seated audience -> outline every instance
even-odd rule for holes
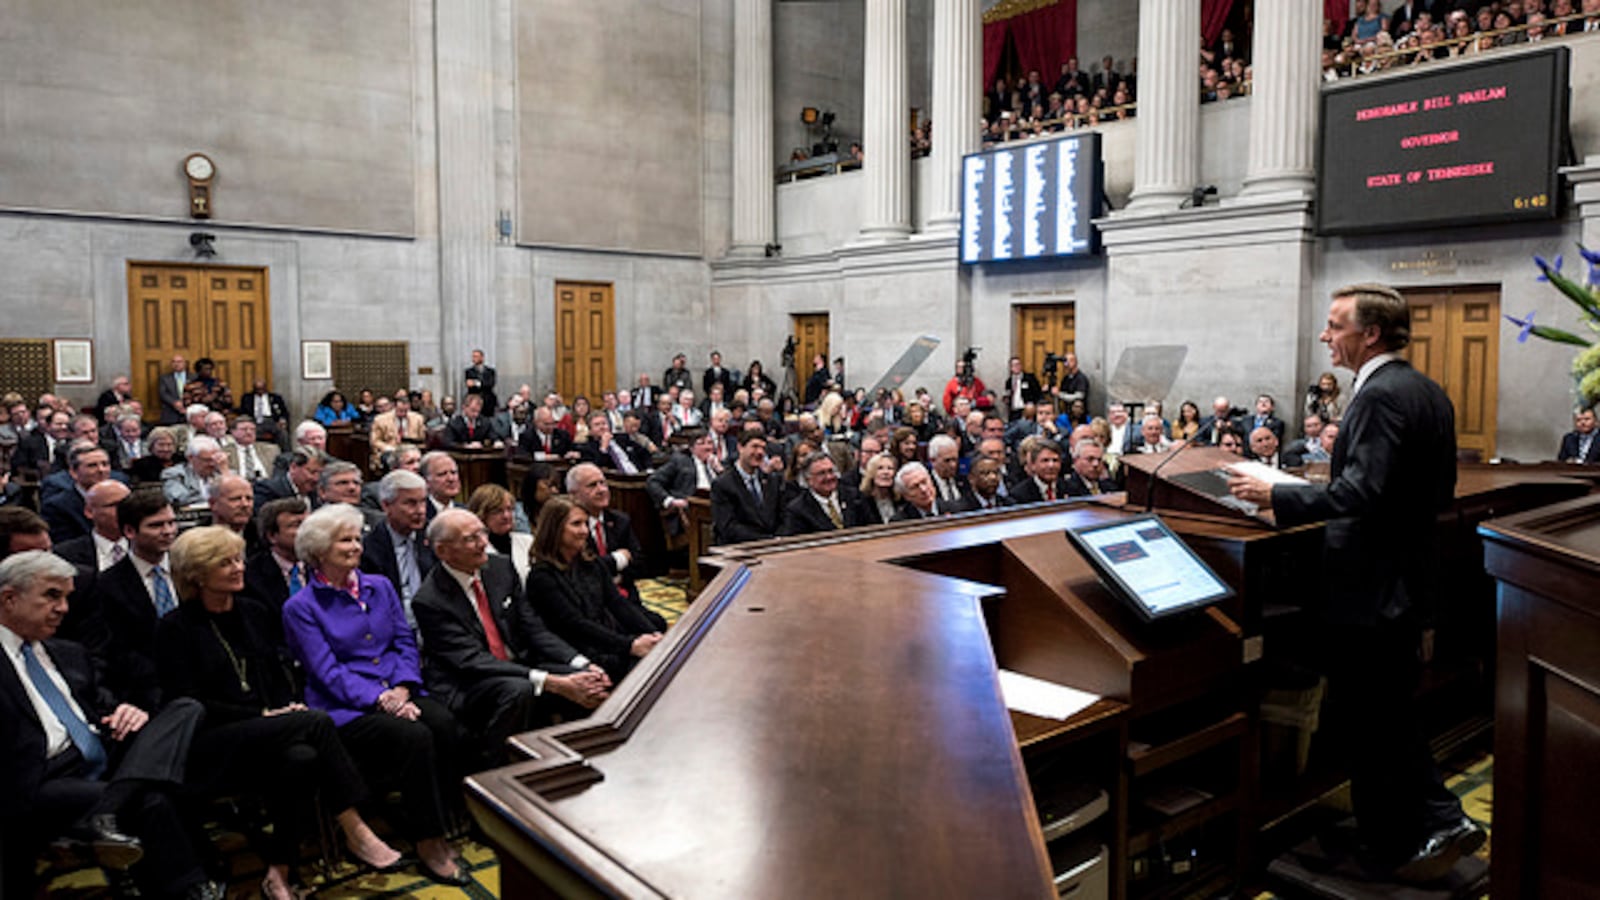
[[[428,522],[427,482],[420,476],[405,469],[386,474],[379,482],[379,500],[384,518],[364,535],[361,568],[364,573],[386,577],[401,600],[408,624],[416,628],[413,607],[414,596],[436,561],[432,550],[422,533]]]
[[[422,445],[426,440],[426,424],[423,416],[411,410],[409,393],[402,390],[394,394],[393,407],[390,411],[376,415],[372,420],[369,437],[374,465],[383,452],[397,450],[402,443]]]
[[[1110,493],[1118,490],[1117,484],[1106,476],[1103,447],[1095,440],[1077,440],[1072,445],[1072,471],[1065,479],[1067,496],[1089,496]]]
[[[1240,432],[1230,426],[1222,431],[1217,445],[1220,449],[1238,456],[1244,456],[1245,441]]]
[[[843,503],[838,490],[840,480],[836,463],[827,453],[813,452],[805,457],[801,463],[804,475],[805,490],[786,505],[780,529],[780,535],[800,535],[841,529],[863,524],[856,519],[856,507]]]
[[[1250,434],[1250,449],[1249,458],[1275,469],[1284,468],[1284,463],[1279,452],[1279,443],[1277,435],[1267,426],[1263,425],[1255,428]]]
[[[128,545],[117,523],[117,506],[130,492],[130,488],[120,482],[108,479],[93,485],[84,495],[84,513],[92,522],[92,531],[88,534],[57,543],[52,540],[52,551],[90,573],[103,572],[127,555]]]
[[[487,533],[488,553],[510,559],[518,576],[519,587],[524,584],[531,567],[532,534],[528,532],[515,529],[515,499],[509,490],[497,484],[484,484],[475,489],[468,498],[467,509],[481,520]]]
[[[1015,503],[1022,504],[1059,500],[1067,496],[1076,496],[1070,493],[1071,482],[1061,475],[1063,450],[1059,443],[1054,440],[1035,438],[1030,452],[1019,449],[1019,456],[1027,460],[1028,476],[1011,487],[1010,496]]]
[[[377,796],[400,793],[399,824],[402,832],[414,840],[422,874],[440,883],[460,887],[470,883],[444,836],[450,819],[443,798],[457,796],[456,723],[446,707],[424,694],[418,647],[395,590],[386,579],[360,572],[362,516],[356,509],[338,503],[316,511],[302,522],[296,540],[296,552],[309,569],[309,583],[287,601],[283,611],[284,639],[306,674],[305,703],[328,713],[339,730],[341,739]]]
[[[196,701],[179,699],[159,711],[101,685],[97,666],[83,646],[56,637],[77,572],[72,564],[41,549],[11,554],[0,565],[0,646],[4,646],[7,676],[15,686],[0,693],[7,774],[0,804],[0,892],[21,898],[35,895],[36,856],[48,841],[68,833],[92,843],[99,863],[114,870],[130,870],[139,888],[150,895],[216,900],[226,897],[223,886],[209,880],[177,804],[190,754],[190,737],[204,713]]]
[[[289,416],[286,403],[281,395],[269,391],[266,381],[257,379],[253,384],[251,392],[243,395],[235,411],[238,416],[249,419],[257,426],[258,436],[265,440],[280,442],[288,437],[288,422]]]
[[[1168,452],[1181,445],[1181,442],[1170,440],[1164,435],[1164,422],[1158,414],[1148,412],[1141,421],[1138,445],[1138,452],[1150,454]]]
[[[539,511],[549,498],[561,492],[563,475],[547,462],[535,462],[530,465],[519,490],[524,516],[527,522],[532,523],[537,521]]]
[[[75,538],[89,535],[93,530],[93,523],[85,508],[89,490],[97,484],[110,479],[111,469],[107,452],[97,444],[77,441],[68,452],[68,469],[71,479],[72,488],[58,492],[41,504],[41,511],[50,528],[51,539],[55,543],[62,543]]]
[[[572,445],[572,438],[567,432],[558,428],[556,419],[552,410],[544,405],[533,411],[533,427],[522,433],[522,449],[528,452],[537,461],[551,461],[577,458],[577,454]]]
[[[183,457],[177,453],[178,443],[174,429],[164,426],[158,426],[150,431],[145,441],[146,453],[136,458],[127,469],[130,479],[136,484],[158,484],[162,482],[166,470],[183,464]]]
[[[611,683],[606,673],[546,627],[527,599],[509,558],[487,552],[488,532],[480,519],[466,510],[450,510],[440,514],[428,527],[428,539],[440,557],[419,591],[415,603],[427,682],[439,701],[448,706],[478,744],[483,764],[503,764],[507,756],[504,744],[512,735],[554,723],[557,715],[570,719],[598,705],[607,695]]]
[[[103,444],[108,450],[113,468],[119,472],[129,473],[137,461],[149,454],[148,441],[143,432],[142,421],[138,415],[130,413],[114,413],[111,436]]]
[[[1590,465],[1600,464],[1600,440],[1596,440],[1596,414],[1592,408],[1582,408],[1574,416],[1574,430],[1563,436],[1557,457],[1558,461]]]
[[[327,392],[316,406],[313,415],[316,422],[326,427],[341,423],[356,421],[359,417],[358,411],[347,403],[346,399],[340,391],[335,390]]]
[[[231,410],[234,405],[230,389],[225,383],[215,377],[215,364],[212,359],[203,357],[196,361],[193,375],[189,378],[183,389],[183,402],[185,406],[202,405],[209,409],[224,412]]]
[[[226,468],[252,482],[268,479],[273,473],[280,448],[274,444],[257,441],[257,424],[250,418],[241,415],[235,422],[232,431],[232,439],[225,449]]]
[[[688,499],[701,491],[709,493],[713,481],[724,471],[714,454],[714,435],[704,432],[694,434],[687,452],[674,452],[663,465],[652,472],[646,482],[645,489],[653,504],[662,511],[666,530],[674,537],[685,533]],[[530,511],[530,521],[536,517]]]
[[[896,493],[901,499],[893,521],[911,521],[945,515],[957,510],[940,501],[928,470],[921,462],[912,462],[901,466],[895,475],[894,481]]]
[[[750,428],[740,434],[738,460],[713,482],[711,489],[711,507],[713,522],[713,542],[720,545],[767,539],[775,536],[781,523],[782,483],[780,476],[766,471],[766,437],[760,428]]]
[[[202,435],[191,439],[186,450],[186,464],[166,469],[162,475],[162,488],[169,501],[179,508],[206,504],[214,487],[215,478],[224,470],[223,453],[215,441]]]
[[[1002,487],[1001,470],[1001,463],[989,458],[978,458],[972,462],[968,475],[970,490],[965,503],[959,511],[983,511],[1012,505],[1012,499],[999,493]]]
[[[536,525],[533,548],[534,562],[525,591],[543,620],[554,632],[607,672],[613,682],[620,682],[638,660],[651,651],[662,638],[660,622],[617,587],[608,555],[597,555],[590,533],[589,513],[567,496],[556,496],[546,504]]]
[[[855,502],[857,523],[864,525],[886,524],[893,520],[898,511],[898,500],[895,489],[895,474],[900,467],[894,457],[887,453],[881,453],[867,459],[862,466],[859,493]]]
[[[963,508],[969,504],[971,489],[966,478],[960,474],[960,445],[956,439],[947,434],[933,436],[928,445],[928,464],[937,496],[942,508],[949,510]]]
[[[257,512],[257,529],[263,548],[246,559],[247,588],[268,612],[275,644],[282,644],[281,610],[288,598],[299,591],[306,582],[306,570],[300,563],[294,549],[294,543],[301,523],[311,510],[305,498],[296,496],[269,501]]]
[[[479,394],[468,394],[462,401],[460,413],[451,419],[445,430],[445,442],[447,446],[465,449],[477,449],[494,445],[495,440],[492,422],[483,415],[483,397]]]
[[[209,507],[213,525],[223,527],[244,541],[246,553],[252,553],[261,548],[254,524],[254,493],[250,482],[238,475],[224,474],[218,478],[209,498]]]
[[[430,451],[421,458],[418,472],[425,480],[428,490],[428,508],[427,517],[429,521],[440,511],[458,506],[456,500],[461,490],[459,467],[454,459],[445,451]]]
[[[195,735],[188,763],[188,786],[208,797],[241,793],[259,795],[269,813],[270,837],[262,853],[268,867],[260,889],[264,899],[293,900],[288,874],[320,806],[334,810],[351,853],[380,871],[401,861],[401,855],[376,836],[355,808],[366,794],[361,774],[341,743],[330,716],[297,702],[293,685],[273,640],[279,629],[268,612],[246,593],[242,539],[221,527],[199,527],[186,532],[172,546],[173,582],[181,602],[157,627],[155,644],[164,696],[194,698],[205,710],[204,722]]]
[[[315,448],[298,447],[279,456],[283,470],[267,479],[254,482],[257,508],[262,507],[272,500],[293,497],[305,498],[313,507],[320,503],[317,487],[323,468],[331,459]]]
[[[1222,434],[1226,431],[1234,429],[1231,404],[1226,396],[1217,396],[1213,402],[1213,412],[1200,422],[1194,441],[1215,446],[1220,445]]]
[[[172,586],[168,552],[179,531],[175,512],[162,493],[152,488],[141,488],[132,492],[118,504],[118,525],[128,547],[127,556],[100,574],[96,581],[98,612],[105,629],[97,632],[89,648],[106,663],[114,681],[128,690],[137,692],[148,705],[158,705],[159,696],[152,645],[157,621],[176,607],[176,595]]]
[[[646,471],[650,468],[651,455],[646,449],[633,441],[627,434],[612,435],[609,421],[604,412],[594,412],[588,418],[588,439],[576,446],[581,457],[595,466],[627,474],[638,474]]]
[[[631,518],[624,512],[611,508],[609,485],[603,472],[592,464],[580,463],[568,471],[565,481],[566,493],[590,516],[589,527],[594,550],[612,572],[619,587],[636,602],[640,597],[635,581],[636,575],[644,566],[643,547],[633,529]],[[665,622],[653,613],[648,613],[660,628],[665,629]]]

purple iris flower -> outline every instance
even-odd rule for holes
[[[1535,315],[1534,311],[1531,311],[1527,314],[1525,319],[1520,319],[1508,314],[1504,316],[1507,320],[1520,327],[1520,331],[1517,340],[1520,343],[1526,343],[1529,337],[1533,332],[1535,325],[1534,319]]]

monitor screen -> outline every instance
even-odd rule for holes
[[[1359,78],[1327,88],[1322,92],[1317,197],[1317,228],[1322,235],[1556,218],[1559,195],[1558,166],[1567,123],[1568,49],[1563,47],[1540,52],[1508,55],[1485,62],[1425,69],[1400,77]]]
[[[1154,620],[1204,606],[1232,596],[1233,592],[1180,538],[1155,516],[1141,516],[1105,524],[1067,529],[1067,535],[1108,587],[1147,621]]]
[[[971,263],[1085,255],[1098,252],[1098,233],[1090,221],[1100,215],[1102,190],[1100,134],[1088,132],[1050,140],[1032,142],[969,155],[963,159],[960,262]]]

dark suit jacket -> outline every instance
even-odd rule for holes
[[[1086,482],[1077,472],[1073,471],[1062,477],[1066,487],[1065,497],[1081,497],[1093,495]],[[1107,478],[1103,478],[1098,481],[1098,492],[1102,494],[1115,492],[1121,490],[1114,480]],[[1058,499],[1062,495],[1058,493]],[[1032,479],[1028,479],[1031,484]]]
[[[1195,442],[1211,445],[1216,445],[1215,434],[1213,430],[1218,418],[1214,415],[1208,415],[1201,419],[1195,438]],[[1223,424],[1229,427],[1237,428],[1237,422],[1229,417],[1222,420]],[[1245,435],[1245,443],[1248,444],[1248,439]]]
[[[1243,434],[1247,447],[1249,443],[1249,435],[1258,427],[1255,414],[1252,414],[1235,420],[1235,425]],[[1284,421],[1275,415],[1268,415],[1263,425],[1271,430],[1278,439],[1280,446],[1284,443],[1285,427]]]
[[[1579,460],[1579,449],[1581,445],[1581,436],[1576,432],[1570,432],[1563,437],[1557,459],[1563,461],[1573,461],[1591,465],[1600,464],[1600,430],[1597,430],[1590,442],[1588,455]]]
[[[264,548],[247,558],[245,566],[245,590],[268,611],[271,621],[270,638],[279,645],[283,644],[282,625],[282,609],[290,595],[288,583],[272,555],[270,548]],[[365,561],[362,566],[365,571]]]
[[[280,394],[269,392],[267,393],[271,421],[288,421],[289,417],[286,403]],[[248,417],[259,422],[255,417],[256,393],[250,392],[242,395],[235,411],[238,415]]]
[[[723,384],[725,400],[731,400],[734,392],[738,385],[738,375],[725,367],[719,369],[708,366],[704,371],[701,383],[701,389],[702,395],[709,397],[713,384]]]
[[[1022,383],[1022,398],[1024,403],[1036,403],[1041,395],[1040,385],[1036,377],[1032,373],[1024,372],[1020,376]],[[1013,382],[1017,376],[1008,375],[1004,383],[1004,390],[999,400],[1009,406],[1012,400],[1015,387]],[[1021,413],[1020,406],[1010,412]]]
[[[645,489],[655,507],[660,510],[669,498],[687,498],[695,494],[698,481],[697,467],[691,454],[679,451],[671,454],[663,465],[652,472],[646,482]]]
[[[361,571],[371,574],[385,576],[395,588],[397,596],[401,595],[399,566],[391,537],[385,523],[380,521],[364,536],[363,551],[360,564]],[[416,535],[415,543],[419,578],[419,587],[436,565],[437,559],[420,530]]]
[[[487,442],[494,439],[494,427],[491,418],[485,415],[478,416],[471,427],[463,415],[457,414],[450,419],[445,430],[445,441],[448,446],[461,446],[474,441]]]
[[[804,490],[785,507],[779,534],[785,536],[809,534],[838,530],[831,519],[809,490]],[[858,512],[854,505],[836,493],[836,500],[840,508],[839,512],[845,528],[855,527],[863,523],[857,520]]]
[[[692,390],[694,386],[692,372],[686,367],[680,370],[669,368],[665,370],[660,383],[660,390],[667,391],[674,385],[678,385],[681,389]]]
[[[297,699],[293,677],[282,640],[276,637],[281,631],[281,616],[270,611],[250,594],[236,596],[233,615],[245,638],[242,642],[231,641],[226,649],[212,630],[212,617],[199,602],[184,603],[158,623],[154,642],[163,692],[167,698],[193,697],[204,705],[206,728],[261,717],[261,704],[277,709]],[[235,656],[243,662],[255,697],[245,694],[233,668]]]
[[[37,470],[40,476],[46,475],[54,468],[55,464],[51,456],[49,439],[42,431],[36,429],[21,436],[10,458],[11,470],[26,469]]]
[[[1039,487],[1037,480],[1032,477],[1024,477],[1009,487],[1008,494],[1014,504],[1024,504],[1041,502],[1045,500],[1044,494]],[[1068,496],[1073,496],[1069,492],[1070,483],[1066,476],[1058,476],[1055,487],[1056,499],[1062,499]],[[1082,489],[1081,481],[1077,486]]]
[[[604,510],[601,517],[604,529],[608,558],[603,561],[616,574],[613,563],[609,558],[609,553],[622,549],[628,550],[631,562],[621,576],[622,585],[633,599],[639,600],[639,593],[636,584],[636,575],[646,563],[643,547],[631,524],[631,518],[624,512],[609,508]],[[594,547],[593,538],[589,544]]]
[[[57,492],[41,505],[42,514],[49,527],[52,543],[59,543],[91,534],[93,527],[92,521],[84,512],[85,501],[75,486],[65,491]]]
[[[969,512],[1008,507],[1016,502],[1013,498],[997,494],[993,499],[992,504],[988,507],[983,506],[976,494],[972,493],[968,495],[960,509],[951,511],[956,512]]]
[[[489,651],[487,636],[477,613],[476,601],[465,593],[441,563],[427,573],[412,602],[421,638],[424,679],[431,693],[453,710],[459,710],[468,689],[484,679],[500,677],[526,678],[531,667],[562,675],[575,671],[570,663],[580,652],[547,628],[527,599],[510,558],[492,554],[478,573],[509,659],[501,661]]]
[[[891,521],[916,521],[948,514],[954,511],[936,499],[930,513],[925,515],[908,501],[902,501],[897,504],[897,512]]]
[[[490,417],[498,410],[498,399],[495,392],[497,375],[493,366],[469,366],[465,371],[464,378],[479,380],[479,387],[466,389],[465,394],[479,394],[483,396],[483,412]]]
[[[137,694],[138,698],[129,700],[147,711],[159,706],[159,690],[155,683],[157,670],[154,651],[154,636],[158,620],[153,601],[134,564],[131,554],[99,575],[96,581],[100,616],[104,623],[105,647],[90,646],[90,650],[107,664],[113,689],[125,694]]]
[[[713,483],[710,491],[714,542],[719,545],[771,538],[777,534],[781,521],[782,477],[775,473],[760,474],[762,495],[759,502],[749,491],[736,465],[724,471]]]
[[[174,408],[172,404],[182,404],[183,391],[178,387],[175,374],[170,371],[161,375],[158,380],[158,399],[160,406],[158,423],[162,425],[178,424],[184,422],[184,415]]]
[[[1435,517],[1452,503],[1457,467],[1453,409],[1443,389],[1400,359],[1374,370],[1347,408],[1330,460],[1330,483],[1273,486],[1272,507],[1280,528],[1325,520],[1324,559],[1321,573],[1326,616],[1334,622],[1369,625],[1414,610],[1425,613],[1435,597],[1438,579]]]
[[[14,666],[7,660],[0,667],[0,750],[6,761],[0,783],[0,832],[24,824],[45,778],[47,745],[44,729]],[[44,647],[88,721],[94,722],[114,709],[117,701],[96,679],[96,670],[86,649],[74,642],[53,638],[43,642]]]
[[[579,559],[565,572],[546,562],[535,563],[528,577],[525,595],[551,630],[608,672],[618,682],[632,667],[631,644],[638,636],[662,630],[661,620],[618,591],[613,583],[611,570],[601,561]]]
[[[295,496],[296,492],[287,471],[274,474],[268,478],[253,482],[253,487],[255,498],[255,509],[259,510],[267,503],[277,499]],[[280,455],[279,459],[283,459],[285,455]]]
[[[558,458],[563,456],[573,448],[572,437],[565,431],[560,428],[554,428],[549,437],[550,449],[546,450],[540,440],[541,436],[537,429],[530,427],[521,435],[520,446],[532,456],[542,452]]]
[[[613,443],[620,447],[639,473],[644,473],[649,469],[651,460],[649,452],[625,435],[613,435]],[[591,440],[587,440],[574,445],[583,460],[607,470],[620,470],[611,453],[601,451],[597,443]]]

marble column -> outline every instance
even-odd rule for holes
[[[772,0],[736,0],[734,14],[733,204],[731,257],[763,257],[768,245],[775,244],[773,114]]]
[[[1198,181],[1198,117],[1199,111],[1198,48],[1200,37],[1199,0],[1139,0],[1137,128],[1134,185],[1128,208],[1131,212],[1176,209],[1189,199]]]
[[[865,40],[863,142],[864,205],[860,238],[864,242],[885,242],[906,239],[911,231],[909,192],[910,174],[909,137],[909,99],[907,77],[907,0],[865,0]]]
[[[962,157],[981,147],[979,129],[982,84],[981,12],[979,0],[935,0],[934,16],[932,105],[933,139],[931,162],[934,167],[933,187],[928,224],[930,232],[952,234],[959,230],[961,219],[960,194]]]
[[[462,385],[457,381],[470,362],[470,351],[481,347],[495,365],[495,258],[497,223],[494,123],[495,116],[494,37],[499,21],[496,0],[459,0],[435,5],[435,79],[437,122],[439,265],[443,378],[446,391],[459,394]]]
[[[1308,197],[1313,193],[1317,108],[1320,86],[1321,7],[1299,2],[1258,2],[1254,22],[1254,56],[1248,165],[1242,193],[1246,195],[1291,194]]]

